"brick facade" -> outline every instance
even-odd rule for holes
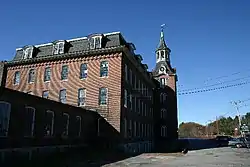
[[[32,94],[41,97],[43,91],[49,91],[49,99],[56,101],[59,101],[59,91],[62,89],[66,89],[67,104],[75,106],[79,105],[78,104],[78,89],[82,88],[86,89],[86,107],[97,109],[100,114],[109,120],[109,121],[119,132],[120,126],[120,120],[119,122],[120,114],[119,115],[120,107],[120,98],[121,86],[120,82],[121,74],[121,57],[122,53],[113,53],[105,55],[97,55],[90,58],[83,57],[83,58],[70,59],[59,61],[29,64],[10,67],[7,68],[7,78],[6,87],[12,89],[23,92],[32,92]],[[101,106],[98,104],[99,90],[102,86],[108,88],[108,106]],[[107,60],[109,64],[108,73],[108,77],[100,77],[100,61]],[[85,79],[80,79],[80,64],[87,63],[88,67],[87,78]],[[68,65],[68,80],[61,80],[61,73],[62,65]],[[51,67],[51,80],[48,82],[44,82],[44,72],[46,67]],[[32,83],[28,83],[28,74],[30,69],[35,69],[35,81]],[[16,71],[20,71],[20,82],[18,85],[14,85],[14,75]],[[113,96],[109,96],[113,94],[118,94],[115,98]]]

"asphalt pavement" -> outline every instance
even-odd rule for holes
[[[240,148],[236,148],[224,147],[225,148],[202,149],[204,150],[189,151],[186,155],[178,154],[163,154],[165,153],[159,154],[142,154],[138,156],[126,159],[115,163],[109,164],[104,165],[104,167],[142,167],[250,167],[250,149]]]

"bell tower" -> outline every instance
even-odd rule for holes
[[[164,87],[168,86],[169,87],[176,92],[176,83],[177,79],[176,72],[175,68],[172,68],[171,66],[170,55],[171,51],[170,49],[165,42],[164,31],[165,24],[163,24],[162,26],[161,24],[160,40],[155,52],[156,58],[156,65],[153,71],[153,75],[155,79],[159,81],[161,86]]]
[[[158,63],[162,61],[169,62],[170,62],[170,57],[169,57],[171,50],[167,47],[164,37],[164,28],[165,24],[164,23],[161,27],[160,40],[157,48],[155,52],[156,54],[156,63]]]

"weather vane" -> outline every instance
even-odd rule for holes
[[[162,32],[165,26],[165,24],[162,24],[161,27]]]

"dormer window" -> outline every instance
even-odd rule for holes
[[[34,48],[33,50],[34,47],[30,46],[31,47],[27,47],[23,49],[23,59],[29,59],[33,57],[33,52]]]
[[[63,54],[64,52],[64,48],[65,42],[63,41],[59,42],[58,42],[54,44],[53,50],[53,54]]]
[[[102,36],[93,36],[89,38],[89,48],[92,49],[96,49],[101,48],[102,40]]]

